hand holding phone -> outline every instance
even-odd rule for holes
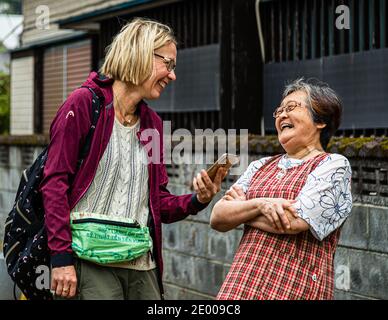
[[[212,181],[215,179],[218,169],[222,167],[228,170],[234,165],[238,163],[240,158],[236,155],[228,153],[225,153],[210,167],[207,169],[207,173]]]

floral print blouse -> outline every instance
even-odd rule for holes
[[[349,215],[352,207],[351,180],[352,171],[349,162],[344,156],[337,154],[329,154],[308,176],[306,183],[297,197],[297,201],[294,205],[299,216],[309,224],[311,233],[319,240],[322,240],[339,227],[346,219]],[[241,187],[246,194],[251,180],[257,170],[272,157],[266,157],[252,162],[251,162],[247,169],[235,184]],[[283,155],[280,159],[278,166],[286,175],[287,169],[301,165],[304,160],[294,159]]]

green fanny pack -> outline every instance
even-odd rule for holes
[[[140,224],[134,220],[128,218],[114,217],[92,213],[87,213],[73,212],[71,215],[72,247],[73,251],[79,258],[90,261],[102,264],[125,262],[138,258],[148,252],[152,246],[152,239],[150,235],[148,227],[140,226]]]

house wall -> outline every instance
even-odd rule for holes
[[[56,21],[78,15],[84,14],[113,6],[119,4],[129,2],[125,0],[112,0],[108,1],[102,0],[52,0],[27,0],[23,2],[23,14],[25,18],[24,23],[24,29],[22,37],[22,41],[24,45],[34,42],[42,40],[42,38],[47,38],[67,35],[71,33],[71,30],[60,30],[57,26]],[[49,22],[48,29],[39,28],[36,24],[37,20],[39,26],[40,19],[42,12],[46,12],[44,8],[48,8],[49,18]],[[47,6],[45,7],[38,7],[40,6]]]
[[[11,60],[11,109],[10,132],[11,135],[24,135],[33,134],[33,121],[34,99],[34,56],[28,56],[26,57],[19,58]]]

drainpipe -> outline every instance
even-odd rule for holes
[[[255,6],[256,18],[258,31],[260,46],[262,58],[262,61],[264,64],[265,60],[265,52],[264,41],[263,37],[261,21],[259,8],[260,2],[260,0],[256,0]]]
[[[260,46],[262,61],[263,65],[265,62],[265,51],[263,35],[262,30],[261,20],[259,8],[260,4],[260,0],[256,0],[255,5],[256,19],[258,31]],[[261,136],[263,136],[265,135],[265,131],[264,116],[262,116],[260,125],[261,127]]]

